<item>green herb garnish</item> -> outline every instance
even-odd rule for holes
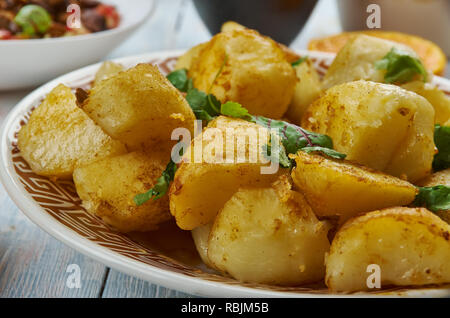
[[[174,87],[183,92],[187,92],[189,90],[193,88],[192,85],[192,80],[188,78],[186,69],[182,69],[174,71],[167,75],[167,79],[171,82]]]
[[[392,48],[390,52],[380,60],[375,63],[376,69],[382,70],[386,70],[386,73],[384,77],[385,83],[403,83],[411,81],[415,76],[420,75],[425,83],[427,79],[427,72],[421,61],[417,58],[413,57],[406,52],[400,50],[396,48]]]
[[[275,157],[279,164],[284,168],[291,168],[293,164],[291,160],[288,156],[284,147],[282,144],[279,144],[278,151],[278,156]],[[268,160],[272,160],[271,153],[272,155],[272,138],[270,138],[270,143],[268,144],[263,145],[263,154]]]
[[[308,56],[303,56],[305,57],[302,57],[295,61],[291,63],[292,67],[295,67],[306,61],[308,58]]]
[[[450,127],[437,124],[435,126],[434,137],[434,141],[437,148],[439,152],[434,156],[433,165],[433,169],[436,171],[442,170],[450,167]]]
[[[248,120],[253,118],[252,117],[249,113],[247,109],[245,108],[240,104],[235,102],[230,102],[230,101],[223,104],[221,105],[220,112],[222,115],[231,117],[235,118],[246,119]]]
[[[412,205],[425,207],[433,212],[436,212],[450,210],[450,187],[442,185],[439,185],[431,187],[419,187],[419,193],[416,197]]]
[[[30,4],[22,7],[15,17],[14,21],[17,25],[21,27],[22,33],[28,36],[34,36],[38,34],[42,34],[46,33],[52,24],[52,19],[50,15],[42,6]]]
[[[316,152],[318,152],[329,157],[336,159],[345,159],[346,157],[346,155],[338,152],[332,149],[318,146],[314,146],[312,147],[307,147],[301,148],[301,150],[307,153]]]

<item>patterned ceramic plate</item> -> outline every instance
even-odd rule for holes
[[[189,232],[180,230],[173,224],[166,224],[159,231],[141,234],[132,233],[127,235],[118,233],[111,229],[98,218],[86,212],[83,208],[71,181],[60,181],[54,182],[44,177],[34,174],[19,152],[16,141],[18,129],[26,123],[30,113],[57,84],[62,83],[73,88],[89,86],[100,64],[84,68],[61,77],[39,88],[26,97],[11,111],[4,124],[1,139],[1,156],[0,175],[7,191],[19,208],[35,223],[57,239],[106,265],[131,275],[174,289],[197,295],[227,297],[307,297],[314,296],[323,297],[332,296],[323,285],[295,287],[280,287],[252,284],[244,284],[210,271],[199,260]],[[158,65],[162,72],[167,73],[172,69],[177,58],[181,52],[171,51],[119,59],[118,62],[130,67],[138,63],[146,62]],[[414,296],[444,296],[450,293],[449,285],[445,288],[410,289],[400,288],[376,293],[357,294],[363,296],[373,295]],[[308,55],[314,62],[319,72],[323,74],[332,60],[334,55],[312,52],[298,52]],[[450,81],[436,77],[435,82],[450,95]]]

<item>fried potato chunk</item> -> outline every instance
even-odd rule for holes
[[[262,144],[267,138],[260,142],[255,141],[254,137],[261,138],[263,132],[267,132],[267,130],[253,123],[238,119],[234,119],[221,116],[211,122],[201,135],[197,136],[192,142],[176,172],[175,177],[170,189],[170,210],[180,228],[186,230],[191,230],[197,227],[211,222],[227,200],[241,187],[257,187],[268,186],[275,181],[279,174],[287,174],[287,169],[281,169],[262,175],[261,168],[269,165],[262,154]],[[227,128],[229,128],[227,137]],[[201,157],[197,157],[199,153]]]
[[[297,285],[322,280],[324,275],[324,257],[329,248],[329,242],[327,237],[328,227],[324,222],[318,221],[311,208],[301,194],[287,189],[278,190],[277,182],[273,188],[241,189],[232,196],[217,216],[209,237],[208,250],[208,257],[215,267],[241,281],[246,282],[282,285]]]
[[[308,58],[305,61],[295,67],[296,75],[299,80],[296,85],[294,95],[287,112],[286,117],[295,124],[300,125],[302,116],[306,111],[309,105],[319,97],[321,93],[321,84],[319,76],[312,63]]]
[[[202,43],[195,46],[188,50],[182,55],[178,58],[175,66],[175,70],[184,69],[190,69],[193,61],[198,58],[198,56],[203,48],[206,46],[206,43]]]
[[[342,160],[332,160],[319,155],[308,154],[300,150],[295,157],[296,165],[291,174],[295,185],[304,196],[317,215],[322,216],[340,215],[341,222],[360,213],[388,207],[405,205],[409,204],[414,200],[417,191],[415,186],[405,181],[383,173],[378,172],[368,168]]]
[[[159,224],[170,219],[168,197],[165,196],[157,200],[150,200],[138,207],[133,200],[136,195],[147,191],[154,186],[158,177],[160,177],[169,159],[166,153],[155,149],[148,153],[134,152],[111,158],[107,158],[88,165],[75,169],[73,177],[77,191],[86,210],[102,218],[105,222],[121,232],[140,231],[148,231],[156,229]]]
[[[123,65],[109,61],[107,61],[103,63],[102,64],[97,72],[96,71],[94,82],[94,86],[99,84],[100,82],[117,74],[124,70],[124,69]]]
[[[375,211],[353,219],[344,225],[337,233],[331,245],[330,251],[326,259],[326,284],[332,291],[347,292],[369,290],[367,282],[372,280],[368,266],[372,264],[379,266],[381,288],[394,285],[401,286],[418,286],[432,284],[450,283],[450,230],[450,226],[428,210],[421,208],[411,208],[398,207]]]
[[[208,243],[209,235],[211,231],[213,224],[214,223],[208,223],[210,224],[203,225],[196,228],[191,231],[192,236],[195,245],[200,257],[204,263],[208,266],[212,268],[214,268],[214,266],[210,261],[207,255],[208,249]]]
[[[381,60],[394,47],[406,53],[415,58],[419,58],[413,50],[407,46],[402,44],[366,35],[360,34],[353,37],[349,40],[339,52],[327,71],[323,80],[323,85],[326,89],[339,84],[359,80],[365,80],[384,83],[385,70],[380,70],[375,68],[375,62]]]
[[[434,108],[435,112],[435,124],[445,125],[450,118],[450,98],[442,91],[432,84],[428,83],[424,83],[419,81],[415,81],[402,85],[403,88],[414,92],[422,96],[427,99]]]
[[[154,145],[162,144],[171,146],[177,141],[171,141],[172,131],[176,128],[184,127],[193,132],[195,117],[190,107],[180,93],[160,72],[156,66],[145,64],[140,64],[133,68],[102,81],[91,90],[87,99],[83,102],[82,107],[93,120],[111,136],[123,142],[132,150],[150,148]]]
[[[40,105],[33,111],[27,124],[20,129],[18,136],[18,146],[22,155],[35,173],[45,176],[59,178],[71,178],[73,171],[77,166],[87,164],[103,158],[121,154],[126,152],[125,146],[121,142],[114,140],[102,131],[82,110],[77,107],[75,96],[69,88],[61,84],[52,90]]]
[[[434,140],[434,109],[426,99],[414,93],[393,85],[384,84],[365,81],[356,81],[335,86],[330,89],[309,107],[302,120],[302,126],[307,129],[330,136],[337,151],[347,154],[347,159],[401,178],[405,178],[414,183],[430,174],[435,149]]]
[[[193,78],[194,87],[200,90],[214,94],[221,102],[232,101],[240,103],[248,109],[251,114],[262,115],[273,118],[281,118],[286,111],[294,93],[295,84],[297,80],[293,68],[287,61],[282,51],[274,41],[252,30],[234,30],[232,31],[219,33],[212,38],[201,51],[198,56],[193,62],[189,71],[189,77]]]

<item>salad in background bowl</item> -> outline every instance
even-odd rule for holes
[[[53,36],[45,26],[49,24],[44,11],[37,9],[37,19],[41,22],[37,24],[32,21],[31,26],[26,23],[30,21],[29,16],[34,14],[25,12],[26,19],[21,20],[19,15],[19,21],[24,21],[20,31],[13,35],[11,31],[8,40],[0,40],[0,91],[28,88],[39,85],[57,76],[83,66],[98,62],[110,53],[116,47],[131,36],[133,32],[149,18],[155,8],[155,0],[135,0],[131,2],[126,2],[118,0],[103,0],[98,6],[89,8],[81,6],[81,28],[66,30],[58,36]],[[104,20],[98,25],[88,18],[97,15],[92,20]],[[13,0],[0,1],[0,6]],[[57,2],[58,0],[46,0],[45,3]],[[60,23],[52,20],[51,24]],[[17,14],[12,21],[17,20]],[[23,29],[27,30],[25,35]],[[78,1],[80,4],[85,1]],[[31,1],[35,3],[40,1]],[[98,1],[89,1],[93,3]]]

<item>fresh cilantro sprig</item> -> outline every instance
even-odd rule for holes
[[[134,198],[134,201],[137,206],[139,206],[150,200],[152,198],[156,200],[162,197],[166,194],[169,189],[170,184],[174,179],[175,173],[177,169],[177,165],[171,160],[170,160],[162,174],[157,180],[157,181],[153,188],[146,192],[141,194],[137,194]]]
[[[400,50],[394,47],[390,50],[391,51],[380,60],[375,62],[375,68],[381,70],[386,70],[384,81],[387,83],[403,83],[408,82],[412,80],[419,74],[424,82],[427,81],[427,72],[421,61],[417,58],[413,57],[406,52]]]
[[[172,85],[182,92],[187,92],[193,88],[192,80],[188,78],[187,71],[187,69],[180,69],[175,71],[174,71],[167,75],[167,79],[172,83]]]
[[[442,185],[439,185],[431,187],[419,187],[419,192],[414,201],[412,205],[425,207],[433,212],[446,211],[450,210],[450,187]]]
[[[435,126],[434,137],[434,141],[437,148],[439,152],[434,156],[433,165],[433,169],[436,171],[442,170],[450,167],[450,127],[437,124]]]
[[[302,57],[295,61],[291,63],[292,67],[295,67],[301,64],[307,60],[308,58],[308,56],[303,56],[305,57]]]

